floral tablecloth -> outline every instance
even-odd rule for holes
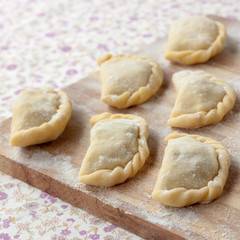
[[[137,50],[143,46],[152,43],[158,38],[166,35],[170,24],[174,19],[186,15],[199,15],[214,14],[233,19],[240,20],[240,2],[236,0],[158,0],[60,0],[56,1],[46,0],[0,0],[0,117],[1,121],[11,116],[11,107],[13,100],[22,90],[27,89],[47,87],[58,89],[65,87],[77,81],[92,72],[97,70],[96,58],[108,52],[119,53]],[[48,194],[10,177],[0,172],[0,239],[50,239],[55,240],[74,239],[102,239],[106,240],[121,239],[139,239],[139,237],[100,219],[90,214]]]

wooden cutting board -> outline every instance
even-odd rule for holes
[[[146,239],[180,239],[184,238],[193,239],[240,239],[240,130],[240,102],[238,96],[235,106],[219,124],[192,130],[174,129],[167,126],[167,121],[175,101],[175,92],[171,80],[172,73],[184,69],[205,70],[222,78],[233,87],[239,97],[240,89],[240,23],[238,22],[212,16],[225,24],[228,30],[228,37],[224,51],[207,63],[194,66],[183,66],[170,63],[163,58],[163,50],[167,39],[160,39],[155,43],[145,48],[139,54],[151,57],[158,61],[164,72],[164,81],[163,85],[156,95],[142,105],[125,110],[118,110],[107,105],[100,101],[100,84],[97,72],[65,89],[73,103],[73,111],[71,119],[64,132],[56,141],[36,146],[22,148],[9,146],[10,128],[11,118],[0,124],[0,170],[38,188],[64,200],[93,214],[128,230]],[[166,145],[163,140],[166,136],[175,130],[186,133],[203,135],[220,141],[229,151],[232,161],[228,179],[222,196],[210,204],[196,204],[192,206],[178,209],[164,206],[151,198],[151,194],[157,178]],[[150,136],[148,141],[150,150],[150,155],[144,166],[136,176],[122,184],[111,188],[87,186],[78,182],[77,178],[79,169],[83,158],[89,145],[89,135],[91,127],[89,120],[91,116],[106,111],[113,113],[121,112],[134,114],[144,117],[150,125]]]

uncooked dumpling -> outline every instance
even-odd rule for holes
[[[210,138],[203,137],[196,135],[192,135],[182,134],[174,132],[168,136],[165,140],[168,144],[165,150],[164,157],[157,181],[152,194],[152,197],[162,203],[170,206],[181,207],[193,204],[199,202],[209,202],[215,199],[221,195],[227,178],[230,164],[230,158],[226,149],[218,142]]]
[[[14,103],[13,108],[13,114],[11,128],[11,133],[10,144],[13,146],[25,146],[43,143],[54,140],[62,133],[66,125],[70,118],[72,110],[71,102],[69,98],[65,92],[61,91],[56,91],[49,89],[44,90],[24,91],[19,94]]]
[[[119,108],[127,108],[133,105],[137,105],[142,103],[149,99],[152,95],[156,93],[162,83],[163,77],[162,70],[156,62],[150,58],[132,55],[121,55],[113,56],[109,54],[104,57],[97,60],[100,67],[100,77],[102,85],[102,90],[101,99],[106,103],[112,106]]]
[[[172,78],[172,79],[177,95],[176,101],[169,120],[167,124],[173,127],[189,128],[193,128],[200,127],[219,122],[234,105],[236,96],[232,88],[222,80],[212,75],[202,71],[195,71],[186,70],[175,73]]]
[[[146,121],[140,117],[128,114],[116,114],[104,113],[93,117],[92,116],[91,123],[93,126],[90,138],[90,145],[81,166],[79,177],[80,181],[87,184],[99,186],[112,186],[123,182],[128,178],[133,177],[143,165],[149,153],[147,142],[148,134],[149,134],[148,125]]]
[[[210,58],[214,56],[220,52],[223,48],[226,37],[226,29],[224,25],[218,21],[214,21],[206,17],[200,16],[192,16],[179,19],[174,22],[170,28],[168,40],[165,51],[165,58],[171,61],[175,62],[189,65],[193,64],[206,62]]]

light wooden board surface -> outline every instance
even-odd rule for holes
[[[22,148],[9,146],[10,128],[11,118],[0,124],[0,170],[83,209],[130,231],[146,239],[179,239],[183,238],[194,239],[239,239],[240,227],[240,105],[239,97],[240,89],[240,23],[238,22],[212,16],[225,24],[228,30],[228,38],[223,52],[205,64],[193,66],[183,66],[170,63],[163,58],[163,51],[166,39],[161,39],[157,42],[143,49],[139,54],[151,57],[158,61],[164,72],[164,82],[160,90],[148,101],[142,105],[125,110],[118,110],[108,106],[100,101],[100,84],[97,72],[73,85],[65,89],[73,103],[73,111],[71,119],[64,132],[56,141],[36,146]],[[166,136],[175,130],[192,134],[198,134],[219,140],[228,149],[232,161],[228,179],[222,196],[214,202],[207,204],[196,204],[192,206],[178,209],[164,206],[151,198],[151,194],[157,178],[166,145],[163,140]],[[89,135],[91,127],[89,120],[91,116],[106,111],[113,113],[121,112],[134,114],[144,117],[150,125],[150,132],[149,141],[150,155],[144,166],[136,176],[122,184],[111,188],[102,188],[84,185],[78,182],[77,178],[79,169],[83,158],[89,145]],[[175,101],[175,92],[171,80],[172,73],[183,69],[204,70],[222,78],[236,90],[237,98],[235,106],[219,124],[198,129],[187,130],[181,129],[173,129],[167,126],[167,121]]]

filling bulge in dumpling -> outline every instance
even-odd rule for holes
[[[58,108],[60,104],[60,99],[59,95],[55,92],[45,91],[40,90],[36,91],[25,91],[23,94],[22,93],[14,104],[13,112],[14,116],[13,121],[13,127],[12,132],[17,131],[29,129],[34,127],[38,127],[44,123],[49,122],[53,116],[57,113]]]
[[[200,63],[204,63],[217,54],[224,48],[224,44],[226,37],[226,27],[222,23],[203,16],[188,16],[177,20],[171,25],[169,33],[168,39],[165,50],[165,58],[173,62],[189,65]]]
[[[132,106],[141,104],[145,102],[152,96],[157,92],[161,85],[163,80],[163,73],[160,67],[157,62],[152,59],[143,56],[131,55],[126,55],[122,54],[114,56],[108,54],[97,60],[100,67],[100,78],[102,86],[101,95],[101,100],[106,103],[110,105],[121,109],[126,108]]]
[[[207,112],[214,108],[216,108],[218,103],[220,102],[226,93],[224,87],[205,77],[204,74],[201,74],[189,71],[184,71],[174,74],[173,79],[173,83],[174,83],[177,94],[176,102],[172,113],[171,117],[175,117],[184,114],[188,114],[203,111]]]
[[[129,161],[133,159],[133,156],[137,153],[138,149],[138,132],[139,130],[137,125],[134,121],[125,119],[106,119],[96,123],[91,131],[90,146],[84,159],[80,171],[80,175],[89,174],[102,169],[108,169],[112,170],[116,167],[120,166],[120,167],[124,168]]]
[[[204,203],[210,202],[222,195],[224,186],[226,182],[231,161],[228,152],[221,144],[221,143],[213,139],[196,135],[191,135],[174,132],[164,139],[168,144],[165,150],[162,163],[155,186],[152,193],[152,198],[162,203],[174,207],[182,207],[191,205],[199,202]]]
[[[132,93],[136,91],[141,87],[146,86],[152,73],[152,66],[146,61],[141,59],[133,58],[124,58],[120,57],[118,58],[114,58],[109,60],[101,65],[102,92],[102,95],[120,95],[124,93],[124,92],[128,92]]]
[[[195,189],[199,189],[207,186],[208,182],[214,179],[218,172],[218,163],[216,151],[210,146],[206,144],[200,142],[192,138],[188,137],[180,137],[182,138],[173,139],[169,140],[168,144],[166,148],[162,165],[160,172],[161,174],[161,178],[159,178],[159,188],[163,190],[168,190],[176,188]]]
[[[200,16],[192,16],[190,17],[186,17],[179,19],[172,25],[170,29],[168,47],[173,51],[193,50],[206,49],[210,47],[212,43],[216,40],[219,31],[217,26],[214,21],[208,18]]]
[[[13,114],[11,126],[11,133],[10,144],[13,146],[26,146],[38,144],[47,142],[52,141],[58,138],[64,130],[71,116],[72,108],[71,101],[65,92],[61,90],[57,91],[50,89],[41,89],[39,90],[33,90],[31,91],[27,90],[20,93],[14,102],[13,107]]]

